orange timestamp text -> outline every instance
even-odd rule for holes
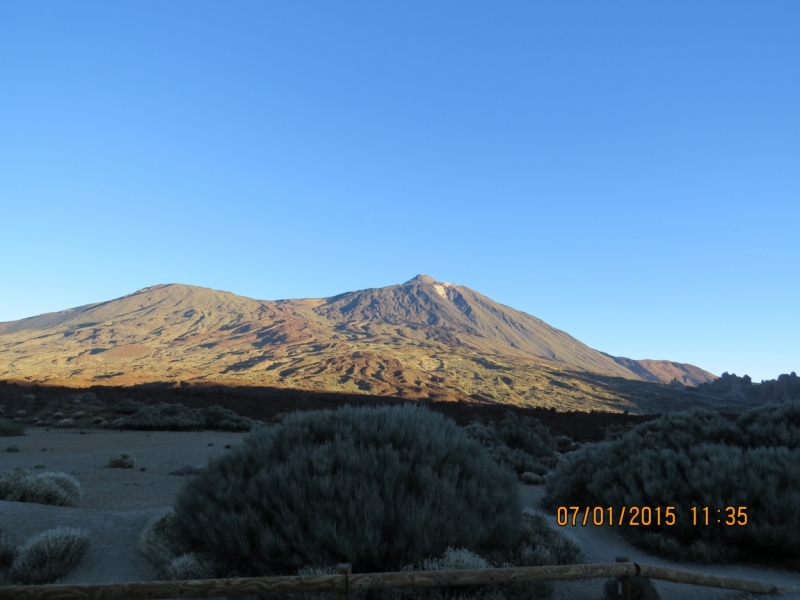
[[[619,507],[585,506],[558,506],[556,513],[558,526],[576,525],[613,526],[676,526],[677,519],[675,506],[623,506]],[[719,524],[730,526],[744,526],[748,522],[746,506],[728,506],[721,509],[694,506],[690,509],[693,526]]]

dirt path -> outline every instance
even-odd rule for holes
[[[75,570],[63,579],[62,583],[103,583],[150,580],[156,577],[152,567],[137,548],[139,534],[149,517],[168,511],[175,496],[187,479],[168,473],[185,464],[205,464],[209,457],[225,452],[225,444],[239,444],[244,434],[223,432],[179,433],[172,432],[96,431],[86,435],[71,431],[30,428],[27,436],[1,439],[0,444],[0,470],[18,467],[31,468],[43,463],[44,469],[72,473],[83,484],[84,496],[79,509],[0,501],[0,526],[21,542],[40,531],[63,525],[86,528],[90,533],[91,544],[87,554]],[[560,528],[580,545],[589,563],[614,562],[616,556],[627,556],[634,562],[677,568],[688,567],[646,555],[618,537],[612,528],[577,527]],[[696,567],[690,569],[710,574],[748,579],[784,585],[800,586],[800,573],[741,565]],[[751,596],[737,592],[657,582],[656,586],[664,599],[743,599]],[[598,600],[602,598],[602,579],[577,582],[556,582],[556,599]],[[138,458],[135,469],[113,469],[105,467],[109,454],[126,451]],[[536,507],[545,490],[537,486],[519,486],[524,505]],[[20,448],[18,453],[3,452],[12,443]],[[782,597],[800,600],[800,593]],[[556,529],[555,516],[549,516],[550,524]]]
[[[615,562],[617,556],[626,556],[633,562],[698,572],[716,576],[737,578],[789,586],[800,586],[800,573],[785,570],[769,569],[747,565],[704,565],[682,564],[662,559],[639,550],[621,537],[612,527],[557,526],[555,515],[546,515],[553,528],[562,531],[579,545],[585,554],[587,563],[602,563]],[[738,599],[765,596],[712,588],[665,582],[654,582],[663,599],[699,600],[710,599]],[[582,581],[558,583],[556,597],[578,600],[599,600],[602,596],[602,583],[599,579]],[[544,488],[540,486],[522,486],[520,492],[525,505],[537,507],[544,494]],[[782,599],[800,600],[800,593],[780,595]]]

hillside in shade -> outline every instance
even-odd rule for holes
[[[715,380],[713,375],[695,366],[662,360],[635,360],[611,356],[593,349],[535,317],[500,304],[467,287],[437,281],[423,274],[403,284],[345,293],[331,298],[263,301],[199,287],[175,284],[157,285],[114,300],[0,324],[0,379],[77,386],[98,384],[123,385],[160,381],[189,384],[218,383],[363,393],[436,400],[471,400],[568,409],[643,410],[649,396],[670,394],[665,385],[674,379],[691,386]]]

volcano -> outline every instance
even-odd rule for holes
[[[714,380],[716,376],[692,365],[663,360],[635,360],[602,353],[535,317],[503,305],[467,287],[419,275],[402,284],[350,292],[327,298],[266,301],[190,285],[166,284],[149,287],[117,299],[0,324],[0,379],[77,387],[165,382],[186,385],[209,383],[363,393],[415,399],[462,400],[564,408],[622,410],[634,407],[634,393],[626,400],[610,390],[613,382],[664,384],[677,381],[689,387]]]

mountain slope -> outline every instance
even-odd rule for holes
[[[623,400],[604,383],[605,379],[669,382],[676,377],[685,383],[714,380],[714,376],[696,367],[663,361],[633,361],[603,354],[534,317],[502,305],[464,286],[441,283],[421,274],[404,284],[351,292],[329,298],[270,301],[261,301],[209,289],[178,284],[156,285],[118,299],[0,325],[0,378],[79,386],[101,383],[124,385],[155,381],[208,382],[300,388],[451,400],[470,398],[491,402],[581,408],[637,409],[634,397]]]
[[[581,369],[629,378],[633,375],[629,369],[616,363],[612,358],[590,348],[574,338],[536,318],[496,302],[468,288],[448,283],[440,283],[425,275],[419,275],[404,284],[343,294],[329,299],[314,311],[337,324],[337,330],[357,333],[362,330],[375,336],[391,336],[428,342],[433,341],[452,346],[459,346],[490,354],[526,354],[536,358],[577,367]]]

